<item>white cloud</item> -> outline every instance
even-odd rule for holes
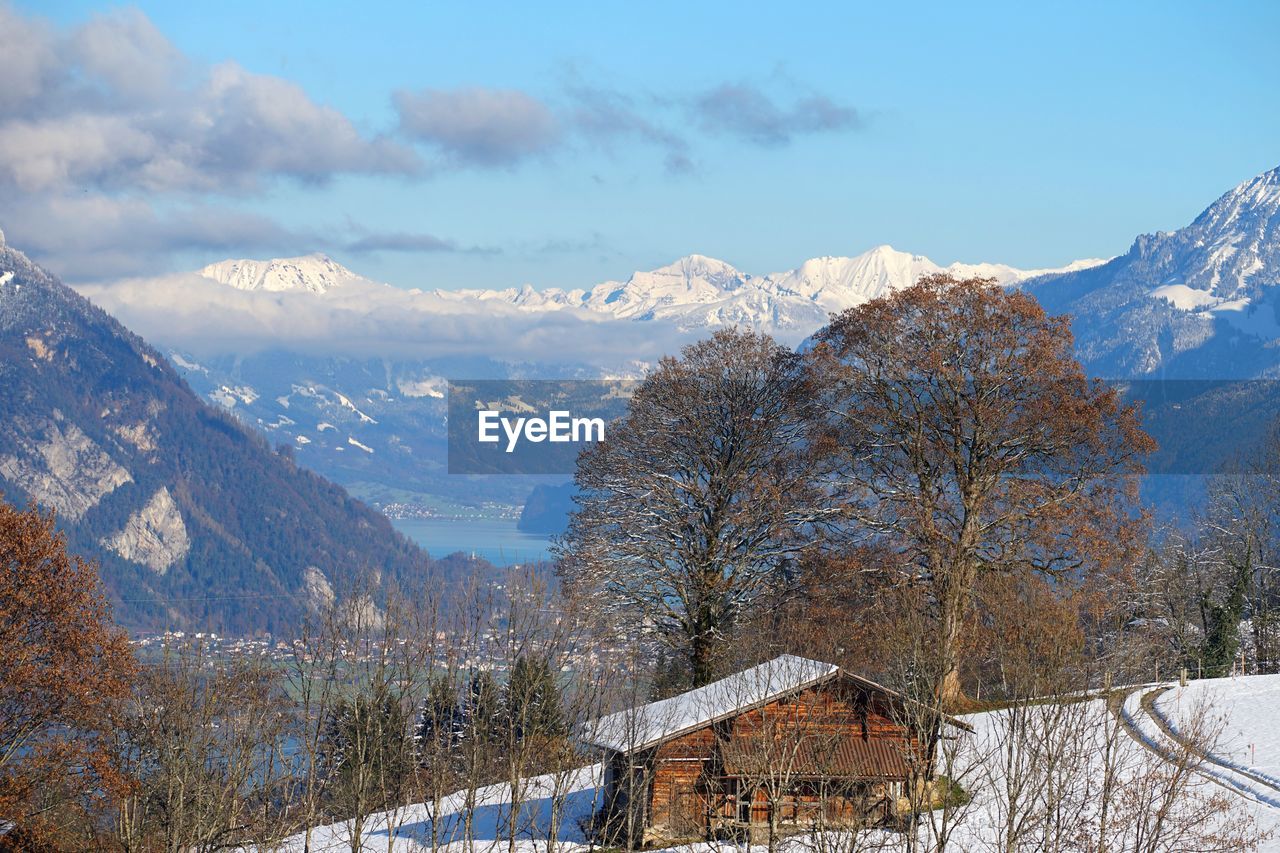
[[[572,310],[533,312],[491,301],[476,305],[419,291],[406,291],[384,284],[354,283],[323,293],[240,291],[192,273],[79,286],[78,290],[150,342],[182,349],[199,357],[257,352],[277,348],[301,353],[361,357],[400,358],[483,355],[501,360],[567,364],[613,365],[634,360],[653,360],[676,349],[696,336],[660,322],[635,323]]]
[[[419,91],[399,91],[393,97],[403,132],[412,138],[436,147],[450,160],[456,163],[487,166],[511,165],[523,159],[548,152],[559,143],[560,129],[551,109],[543,102],[526,93],[517,90],[471,87],[454,90],[427,89]]]
[[[27,17],[0,3],[0,221],[14,242],[62,275],[73,278],[134,273],[162,266],[174,250],[271,247],[286,243],[297,250],[296,234],[260,215],[239,211],[213,198],[239,199],[266,189],[283,178],[318,184],[342,173],[418,175],[424,166],[414,148],[386,137],[363,133],[340,111],[315,101],[294,82],[251,72],[232,62],[206,67],[186,58],[140,11],[128,10],[98,16],[68,31],[58,31],[36,16]]]

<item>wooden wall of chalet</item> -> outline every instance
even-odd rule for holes
[[[811,822],[820,806],[827,811],[823,818],[833,823],[863,820],[868,803],[884,802],[894,783],[904,782],[907,774],[887,760],[853,772],[833,761],[802,767],[790,752],[765,755],[756,767],[734,767],[732,744],[742,744],[741,754],[749,755],[751,745],[766,745],[770,736],[793,737],[822,749],[832,749],[840,741],[884,744],[880,752],[903,755],[921,745],[911,743],[908,729],[898,720],[884,695],[838,679],[662,743],[649,755],[651,782],[645,807],[646,839],[703,837],[714,827],[742,823],[749,809],[751,823],[768,824],[768,802],[763,790],[756,789],[751,807],[743,806],[737,799],[744,780],[758,781],[771,764],[785,767],[789,777],[800,783],[780,815],[782,821]]]

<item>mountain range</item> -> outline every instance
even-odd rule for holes
[[[824,323],[827,316],[908,285],[927,274],[946,273],[960,278],[988,277],[1008,286],[1034,277],[1086,269],[1105,263],[1101,259],[1080,260],[1058,269],[1021,270],[1007,265],[954,263],[943,267],[926,258],[882,245],[853,257],[822,257],[809,260],[793,270],[760,276],[744,273],[722,260],[694,254],[653,270],[635,272],[624,281],[606,281],[587,289],[523,288],[407,291],[429,304],[445,303],[455,311],[485,314],[510,308],[534,314],[564,310],[607,319],[664,323],[684,333],[731,325],[748,326],[787,339],[805,336]],[[308,256],[257,261],[248,259],[226,260],[202,268],[197,275],[241,291],[327,293],[346,285],[403,292],[365,279],[321,253]]]
[[[0,248],[0,413],[10,427],[0,433],[0,489],[13,502],[36,500],[57,510],[74,549],[99,558],[121,618],[133,627],[186,626],[245,632],[271,630],[295,620],[356,564],[402,573],[424,570],[429,559],[391,529],[386,519],[313,471],[369,500],[461,508],[520,504],[541,484],[527,517],[548,530],[563,496],[554,479],[445,476],[446,379],[638,376],[660,356],[720,325],[748,325],[797,344],[834,312],[906,286],[923,274],[983,275],[1033,293],[1051,312],[1070,314],[1079,357],[1092,374],[1115,379],[1280,378],[1280,172],[1277,168],[1231,189],[1183,229],[1139,236],[1124,255],[1050,270],[1022,270],[998,264],[944,265],[882,245],[856,256],[812,259],[787,272],[757,276],[694,254],[664,267],[582,289],[408,290],[370,281],[323,255],[262,261],[226,260],[182,276],[81,287],[79,296],[9,247]],[[1169,452],[1156,470],[1207,470],[1258,437],[1280,411],[1276,382],[1225,389],[1211,382],[1149,396],[1148,420]]]
[[[638,376],[660,356],[720,325],[747,325],[795,345],[823,324],[829,314],[907,286],[927,273],[990,277],[1007,286],[1027,288],[1052,312],[1071,315],[1078,354],[1091,373],[1108,378],[1242,378],[1275,376],[1280,370],[1280,287],[1280,168],[1246,181],[1223,195],[1183,230],[1139,236],[1127,253],[1108,260],[1082,260],[1054,269],[1024,270],[997,263],[940,265],[925,257],[881,246],[853,256],[813,258],[786,272],[754,275],[707,256],[691,255],[663,267],[581,289],[440,290],[399,288],[368,280],[324,255],[262,261],[226,260],[184,276],[84,287],[80,289],[162,348],[196,391],[278,442],[294,445],[298,461],[370,499],[471,505],[486,501],[519,504],[535,484],[527,479],[445,477],[445,390],[447,378]]]
[[[907,285],[928,272],[989,276],[1010,285],[1042,273],[995,264],[938,265],[926,258],[881,246],[855,257],[814,259],[784,273],[754,276],[708,256],[692,255],[664,267],[579,290],[406,290],[368,280],[322,254],[263,261],[236,259],[210,264],[188,278],[83,290],[166,347],[172,364],[205,399],[235,414],[277,442],[293,444],[298,461],[377,503],[419,503],[443,512],[469,512],[485,502],[521,505],[539,479],[498,477],[445,477],[447,379],[637,377],[661,355],[719,325],[747,325],[796,343],[823,323],[828,314]],[[244,345],[245,314],[256,312],[270,341],[256,347]],[[179,311],[200,316],[196,340],[182,333]],[[317,340],[289,338],[289,330],[313,320]],[[166,304],[174,287],[181,289],[181,306],[157,316],[153,306]],[[546,343],[533,352],[521,347],[531,336]],[[453,336],[453,347],[432,349],[441,336]],[[1082,261],[1066,269],[1081,269],[1101,261]],[[386,342],[381,348],[364,342],[375,337]],[[470,339],[456,343],[460,327]]]
[[[1138,236],[1127,252],[1110,260],[1086,259],[1056,269],[1020,269],[997,263],[954,263],[943,267],[927,258],[881,245],[853,257],[820,257],[804,261],[795,270],[754,276],[719,260],[696,254],[619,281],[608,281],[583,289],[401,290],[366,280],[322,254],[272,261],[226,260],[198,271],[201,278],[237,289],[315,294],[319,300],[354,286],[364,287],[373,314],[379,297],[422,302],[424,309],[455,316],[510,316],[510,312],[542,318],[555,311],[584,321],[578,327],[595,338],[609,336],[618,328],[600,320],[652,323],[664,343],[720,326],[742,325],[770,333],[792,344],[821,326],[829,315],[914,283],[920,276],[940,272],[960,277],[989,277],[1031,291],[1052,312],[1072,316],[1079,357],[1094,374],[1114,377],[1247,378],[1274,375],[1280,370],[1274,342],[1280,339],[1280,167],[1243,182],[1215,201],[1186,228]],[[569,361],[619,373],[642,368],[617,353],[598,349]],[[530,363],[529,354],[505,352],[499,340],[488,351],[498,361]],[[566,363],[558,353],[531,360],[534,368]],[[112,307],[127,313],[129,302],[116,302]]]

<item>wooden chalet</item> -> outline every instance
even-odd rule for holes
[[[946,726],[970,728],[949,716],[939,719],[890,689],[826,663],[790,656],[782,657],[666,700],[605,716],[591,727],[585,740],[605,750],[604,808],[597,818],[597,830],[613,843],[663,846],[678,841],[734,837],[759,840],[769,834],[890,822],[911,810],[909,792],[930,783],[936,733]]]

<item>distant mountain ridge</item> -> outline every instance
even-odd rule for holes
[[[427,571],[432,563],[382,517],[329,482],[295,464],[289,451],[279,452],[229,414],[198,399],[165,358],[98,308],[0,241],[0,439],[0,494],[20,507],[32,501],[56,511],[73,552],[98,559],[117,619],[130,628],[182,628],[236,634],[289,631],[310,608],[323,603],[362,569],[379,576],[405,578]]]
[[[1002,284],[1013,284],[1039,275],[1087,268],[1105,262],[1098,259],[1083,260],[1052,270],[1023,270],[1002,264],[953,264],[943,267],[926,258],[881,245],[854,257],[825,257],[808,260],[796,269],[760,276],[744,273],[723,261],[696,253],[654,270],[635,272],[624,281],[606,281],[587,289],[524,288],[409,291],[453,306],[482,313],[492,306],[510,306],[526,312],[546,312],[570,309],[619,320],[664,322],[681,331],[745,324],[784,337],[804,336],[825,321],[828,315],[912,284],[922,275],[945,272],[959,277],[992,277]],[[198,275],[241,290],[291,291],[324,294],[347,283],[373,283],[320,253],[301,257],[257,261],[248,259],[226,260],[204,267]]]

